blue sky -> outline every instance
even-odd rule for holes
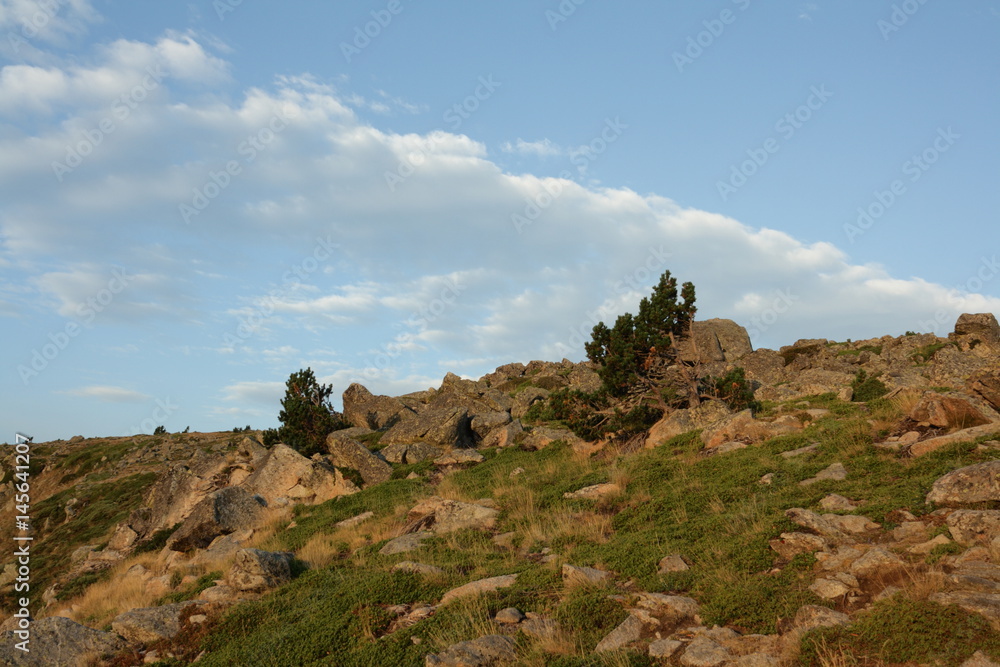
[[[436,386],[448,371],[475,378],[509,361],[580,359],[592,325],[634,308],[664,270],[696,284],[700,318],[729,317],[747,326],[757,347],[778,347],[800,338],[858,339],[913,330],[946,334],[961,312],[1000,312],[996,226],[1000,99],[1000,3],[991,0],[876,2],[722,0],[694,3],[580,1],[283,3],[0,0],[0,312],[4,333],[2,427],[47,439],[168,430],[274,426],[287,375],[308,365],[339,394],[354,380],[379,393],[396,394]]]

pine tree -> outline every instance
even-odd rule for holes
[[[310,367],[291,374],[286,384],[286,392],[279,417],[282,425],[278,432],[278,439],[306,456],[324,451],[326,438],[329,433],[344,427],[341,417],[334,412],[329,401],[333,385],[320,385]]]

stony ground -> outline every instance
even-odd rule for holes
[[[14,654],[12,633],[0,645],[0,664],[75,665],[82,659],[93,664],[328,665],[991,665],[1000,655],[1000,329],[992,315],[968,315],[947,339],[925,334],[850,342],[804,340],[780,350],[751,350],[745,331],[728,320],[698,323],[689,359],[713,377],[740,366],[753,384],[760,411],[736,411],[719,399],[667,414],[639,438],[589,442],[538,416],[550,392],[566,387],[592,390],[601,384],[593,366],[565,361],[509,364],[474,382],[449,374],[439,388],[401,397],[373,396],[359,384],[344,392],[344,415],[353,427],[329,435],[326,453],[307,459],[283,444],[264,449],[256,432],[80,439],[33,446],[33,650],[27,660]],[[8,472],[0,492],[2,528],[13,525],[13,478]],[[6,608],[12,609],[13,561],[0,574]]]

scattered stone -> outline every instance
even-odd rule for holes
[[[962,505],[1000,500],[1000,460],[993,460],[964,467],[947,474],[936,480],[926,498],[927,502],[945,506]]]
[[[327,449],[335,466],[350,468],[358,471],[366,485],[381,483],[390,479],[392,471],[391,467],[354,438],[344,435],[344,431],[338,431],[330,433],[326,440]],[[348,432],[355,429],[347,429]]]
[[[662,639],[650,643],[649,648],[649,656],[655,658],[668,659],[673,657],[684,646],[683,642],[667,639]]]
[[[868,578],[898,570],[905,567],[905,562],[893,553],[882,547],[876,547],[869,550],[851,565],[850,571],[854,576]]]
[[[657,593],[639,592],[638,608],[647,610],[664,620],[668,619],[675,623],[685,619],[691,619],[697,622],[700,606],[697,601],[689,597],[668,595]]]
[[[451,646],[439,654],[430,654],[425,657],[425,667],[491,667],[514,661],[517,657],[515,640],[509,637],[500,635],[488,635],[471,641],[461,642]]]
[[[749,446],[743,442],[735,441],[727,442],[712,448],[707,448],[700,453],[706,456],[710,456],[724,454],[747,448]]]
[[[431,533],[424,531],[406,534],[393,539],[386,543],[378,552],[383,555],[392,555],[416,550],[421,547],[423,541],[431,537]]]
[[[597,569],[588,567],[579,567],[568,564],[563,564],[562,569],[562,578],[564,583],[567,587],[600,585],[610,580],[611,573]]]
[[[494,620],[498,623],[508,625],[516,625],[525,619],[525,615],[519,610],[513,607],[509,607],[499,611],[496,615]]]
[[[841,495],[835,494],[829,494],[822,499],[819,504],[824,509],[831,511],[840,511],[849,512],[858,508],[860,504],[853,501]]]
[[[335,527],[339,528],[352,527],[357,525],[375,516],[373,511],[368,511],[363,513],[336,523]]]
[[[821,598],[829,600],[836,599],[845,595],[851,591],[851,587],[845,583],[836,579],[820,578],[807,588]]]
[[[601,653],[611,651],[615,651],[626,647],[631,643],[639,641],[642,637],[644,626],[643,622],[637,617],[633,615],[630,615],[598,643],[595,649],[595,653]]]
[[[773,482],[775,477],[775,473],[771,472],[773,473],[768,473],[764,475],[760,478],[759,483],[765,485],[771,485]]]
[[[495,525],[499,512],[495,509],[476,504],[468,503],[445,499],[436,496],[432,496],[419,503],[409,511],[408,517],[413,525],[417,525],[436,533],[446,533],[464,529],[491,530]]]
[[[812,453],[818,450],[819,445],[814,443],[800,448],[788,451],[782,452],[781,456],[787,459],[797,457],[806,454]]]
[[[910,547],[906,552],[919,555],[925,555],[931,553],[935,547],[949,544],[953,541],[944,535],[939,535],[928,541]]]
[[[801,508],[793,508],[785,511],[786,516],[794,523],[800,526],[808,529],[839,542],[848,542],[852,540],[839,528],[834,524],[827,520],[826,516],[837,516],[835,515],[828,515],[822,516],[812,511]]]
[[[798,629],[807,631],[820,627],[827,627],[844,626],[850,624],[850,617],[846,614],[822,606],[814,605],[806,605],[801,607],[796,614],[794,621],[794,626]]]
[[[977,651],[967,660],[960,665],[960,667],[1000,667],[1000,664],[990,659],[986,654],[981,651]]]
[[[977,544],[988,545],[994,539],[1000,536],[1000,510],[958,510],[951,513],[946,520],[953,539],[962,546],[973,546]]]
[[[80,663],[80,657],[85,655],[108,656],[118,653],[126,648],[126,643],[116,634],[97,630],[87,627],[61,616],[54,616],[31,621],[29,653],[14,647],[22,639],[15,635],[13,630],[5,632],[0,638],[0,665],[8,665],[22,667],[77,667]]]
[[[509,478],[512,479],[521,474],[525,473],[525,469],[522,467],[518,467],[514,469],[513,469],[509,475]]]
[[[227,603],[235,600],[239,598],[239,594],[233,587],[226,585],[215,585],[204,590],[199,596],[199,600],[216,603]]]
[[[228,577],[229,584],[238,591],[258,592],[277,587],[291,580],[290,562],[294,556],[287,552],[272,552],[255,549],[242,549],[236,553],[236,557]]]
[[[166,546],[173,551],[185,552],[190,550],[206,548],[219,536],[255,527],[264,517],[264,508],[260,500],[243,487],[227,487],[209,495],[195,507],[187,518],[168,540]]]
[[[572,446],[585,442],[569,429],[561,429],[546,427],[534,427],[528,434],[521,445],[526,449],[531,450],[539,450],[544,448],[557,441],[562,441]]]
[[[180,618],[181,614],[190,607],[199,605],[203,603],[192,601],[183,602],[156,607],[132,609],[117,616],[112,622],[112,629],[130,642],[137,644],[150,644],[158,641],[171,639],[178,635],[182,629]]]
[[[441,606],[460,598],[478,595],[503,588],[508,588],[514,584],[518,575],[514,574],[487,578],[471,582],[453,589],[445,593],[440,603]]]
[[[841,531],[853,535],[858,535],[877,530],[881,527],[880,524],[873,522],[866,517],[858,515],[847,515],[825,514],[821,517]]]
[[[829,542],[821,536],[798,532],[782,533],[779,539],[774,539],[769,542],[772,549],[784,560],[788,561],[800,554],[828,550],[830,546]]]
[[[840,481],[846,479],[847,475],[846,468],[840,462],[832,464],[818,473],[812,478],[800,481],[799,486],[808,486],[818,482],[827,480]]]
[[[444,573],[443,569],[433,566],[411,561],[402,561],[392,566],[391,571],[396,572],[406,572],[424,575],[440,575]]]
[[[680,659],[680,664],[686,667],[720,667],[732,659],[730,652],[718,643],[707,637],[701,636],[693,640],[686,649]]]
[[[677,554],[673,554],[664,557],[659,561],[658,568],[658,574],[667,574],[673,572],[680,572],[689,570],[689,565],[681,555]]]
[[[944,605],[949,605],[953,604],[971,613],[979,614],[994,623],[1000,621],[1000,594],[994,594],[969,591],[956,591],[952,592],[941,592],[930,595],[929,600]]]
[[[435,465],[441,466],[466,464],[470,463],[477,464],[485,460],[484,456],[474,449],[468,448],[455,448],[434,459]]]
[[[605,496],[620,493],[621,488],[618,484],[610,483],[603,483],[585,487],[573,492],[567,492],[562,495],[567,499],[583,499],[594,500],[599,499]]]

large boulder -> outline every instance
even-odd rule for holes
[[[726,404],[722,401],[716,400],[708,400],[693,408],[675,410],[665,416],[651,428],[645,444],[646,448],[652,448],[660,445],[675,436],[719,422],[733,414]]]
[[[217,479],[227,471],[229,464],[224,456],[206,454],[199,450],[188,464],[174,464],[153,483],[146,495],[143,506],[131,514],[125,525],[141,537],[148,536],[159,530],[180,524],[206,496],[218,488]]]
[[[260,500],[242,487],[227,487],[209,495],[195,508],[168,540],[167,545],[171,550],[183,552],[207,547],[219,536],[255,527],[262,520],[264,508]]]
[[[947,506],[977,503],[1000,500],[1000,460],[993,460],[964,467],[947,474],[936,480],[926,498],[927,502]]]
[[[389,463],[404,464],[414,464],[425,460],[437,458],[445,453],[446,448],[424,442],[411,442],[394,443],[383,448],[380,453]]]
[[[946,520],[953,539],[960,545],[969,547],[977,545],[985,546],[990,544],[992,540],[1000,536],[1000,510],[958,510],[951,513]]]
[[[992,406],[995,410],[1000,410],[1000,370],[994,369],[977,372],[967,379],[967,387],[980,396]]]
[[[754,442],[758,440],[761,433],[760,429],[754,429],[757,423],[752,414],[752,410],[744,410],[719,421],[704,429],[701,434],[701,439],[705,446],[709,449],[734,441],[749,442]]]
[[[324,502],[333,498],[358,492],[359,488],[339,472],[323,462],[310,460],[286,445],[279,443],[273,447],[257,469],[245,481],[241,486],[250,492],[262,496],[269,505],[279,498],[285,498],[296,503],[313,504]]]
[[[977,314],[962,314],[957,320],[954,331],[953,336],[968,336],[979,340],[984,343],[991,344],[1000,343],[1000,324],[992,313],[981,313]]]
[[[751,382],[760,385],[776,385],[784,381],[786,377],[784,369],[785,361],[781,354],[773,350],[767,349],[759,349],[742,357],[737,365],[744,369],[746,378]]]
[[[177,636],[182,630],[182,614],[189,608],[203,603],[192,601],[183,602],[156,607],[132,609],[117,616],[112,622],[112,629],[130,642],[143,645],[171,639]]]
[[[329,435],[326,442],[328,451],[335,466],[354,469],[359,472],[366,485],[375,484],[386,481],[391,477],[392,470],[388,464],[374,454],[359,442],[341,431],[337,431]]]
[[[953,428],[962,429],[981,425],[991,422],[983,414],[967,401],[959,398],[943,396],[934,392],[926,392],[920,401],[909,413],[909,418],[917,422],[925,422],[940,428]]]
[[[436,496],[432,496],[422,501],[410,510],[408,516],[412,526],[428,529],[436,533],[446,533],[464,529],[490,530],[495,526],[498,514],[497,510],[480,505],[445,499]]]
[[[390,426],[403,419],[413,416],[414,411],[408,407],[399,399],[381,395],[375,396],[369,390],[359,383],[353,383],[344,391],[342,398],[345,420],[353,426],[370,428],[377,430]]]
[[[291,580],[290,562],[292,558],[292,554],[285,552],[270,552],[257,549],[241,549],[237,553],[228,577],[229,584],[238,591],[259,592],[276,587]]]
[[[98,657],[113,655],[125,649],[127,643],[116,634],[89,628],[64,617],[54,616],[33,621],[30,626],[30,642],[27,646],[28,653],[19,649],[15,646],[26,639],[15,630],[5,632],[0,638],[0,667],[79,667],[82,658],[89,656]]]
[[[419,441],[440,447],[467,446],[473,442],[468,409],[461,407],[445,407],[443,408],[430,408],[418,415],[396,424],[383,435],[380,442],[385,445],[413,443]]]
[[[702,363],[723,362],[732,362],[754,351],[747,330],[735,322],[727,319],[711,319],[693,322],[691,336],[680,345],[680,359],[687,361],[698,361]]]

